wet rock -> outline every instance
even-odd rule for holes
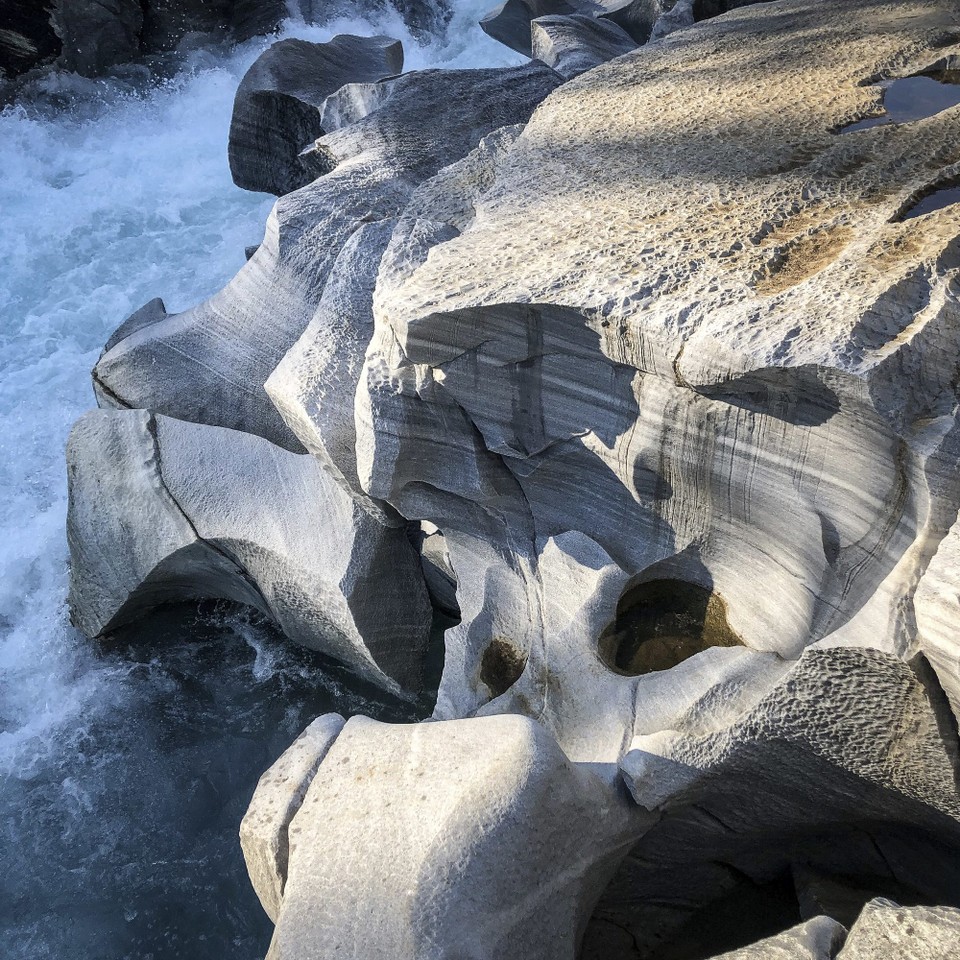
[[[99,636],[136,619],[161,603],[209,597],[249,604],[273,619],[288,638],[334,657],[374,683],[395,692],[418,690],[430,624],[430,607],[417,556],[406,537],[405,526],[364,499],[350,495],[309,456],[292,454],[254,436],[152,416],[147,411],[102,411],[85,415],[74,428],[68,447],[69,510],[68,535],[71,551],[70,605],[73,623],[89,636]]]
[[[144,12],[138,0],[113,0],[106,4],[96,0],[55,0],[52,10],[51,21],[62,46],[60,62],[66,69],[88,77],[97,76],[111,67],[134,59],[140,52],[140,37],[144,22]]]
[[[345,723],[344,717],[336,714],[327,714],[313,721],[261,777],[240,826],[240,838],[248,873],[266,913],[276,923],[283,895],[289,860],[289,825],[303,803],[306,793],[322,762]]]
[[[627,839],[644,819],[616,788],[589,768],[570,763],[547,733],[533,721],[515,716],[412,725],[390,725],[359,717],[349,720],[326,755],[290,828],[289,872],[269,957],[273,960],[317,955],[366,960],[372,956],[452,958],[576,957],[585,921]]]
[[[342,35],[320,44],[294,39],[278,41],[262,54],[245,74],[235,98],[229,138],[228,155],[233,179],[241,188],[283,195],[305,185],[330,169],[312,154],[300,155],[325,131],[320,120],[325,99],[347,83],[376,81],[402,72],[403,54],[400,42],[387,37],[362,37]]]
[[[59,40],[50,22],[50,5],[36,0],[1,0],[0,5],[0,77],[12,78],[38,65],[53,59],[59,51]]]
[[[637,45],[625,31],[614,23],[582,16],[553,16],[540,18],[531,22],[532,56],[544,62],[566,78],[570,79],[604,62],[634,50]]]

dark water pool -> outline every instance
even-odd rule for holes
[[[290,646],[264,624],[221,606],[199,609],[170,608],[112,641],[100,654],[121,668],[123,690],[88,721],[58,734],[57,749],[35,768],[0,780],[0,956],[5,960],[201,960],[253,960],[264,956],[273,929],[247,880],[237,836],[238,826],[260,775],[313,717],[326,712],[364,713],[386,721],[416,720],[425,712],[384,697],[319,656]]]

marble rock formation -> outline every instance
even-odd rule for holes
[[[326,284],[348,239],[367,225],[397,217],[418,184],[464,156],[492,129],[524,122],[536,106],[562,79],[542,63],[533,64],[502,70],[422,71],[391,81],[391,93],[377,111],[318,140],[317,151],[329,173],[277,202],[268,220],[263,243],[230,285],[204,303],[179,315],[157,315],[107,349],[94,370],[95,388],[103,405],[147,409],[189,421],[219,425],[254,433],[297,452],[303,449],[262,388],[268,377],[308,326],[318,308]]]
[[[376,325],[356,400],[358,471],[364,491],[445,532],[465,619],[451,636],[437,715],[457,717],[507,693],[492,709],[528,709],[581,740],[606,724],[603,750],[619,750],[630,702],[631,674],[671,666],[709,645],[717,662],[744,654],[791,660],[812,642],[865,643],[907,657],[917,649],[913,593],[960,507],[954,367],[960,347],[958,205],[904,219],[915,199],[955,174],[960,110],[947,109],[916,121],[842,134],[842,127],[878,110],[884,93],[869,78],[922,72],[949,52],[953,10],[944,2],[920,3],[909,28],[880,2],[852,9],[797,1],[745,8],[599,67],[556,90],[503,156],[493,157],[492,186],[469,202],[457,199],[449,222],[440,198],[414,222],[404,214],[385,256],[374,296]],[[523,671],[512,695],[483,683],[482,663],[496,637]],[[633,623],[646,632],[686,636],[673,657],[644,660],[635,641],[615,641]],[[596,673],[626,691],[601,714],[572,721]],[[596,660],[597,636],[610,630],[612,671]],[[733,69],[720,89],[715,84],[719,48]],[[557,699],[553,674],[573,684]]]
[[[309,159],[322,174],[275,204],[262,245],[222,293],[178,316],[153,300],[118,331],[93,371],[100,403],[117,408],[81,421],[70,447],[74,612],[91,634],[192,583],[260,607],[296,639],[322,635],[325,649],[384,684],[415,685],[431,604],[459,621],[446,630],[443,674],[431,723],[390,727],[359,718],[312,733],[260,788],[243,840],[259,894],[277,924],[270,957],[571,959],[596,960],[718,953],[781,934],[777,949],[836,955],[836,922],[854,930],[862,906],[878,896],[913,906],[960,906],[960,797],[958,791],[957,517],[960,512],[960,203],[917,206],[960,179],[960,101],[926,98],[911,119],[855,130],[858,120],[882,117],[890,80],[913,77],[950,84],[960,39],[955,0],[779,0],[705,20],[724,6],[695,0],[669,23],[703,21],[639,48],[566,81],[542,62],[508,70],[426,71],[341,91]]]
[[[348,83],[374,82],[400,73],[404,64],[401,42],[385,37],[338,36],[326,43],[312,43],[294,38],[273,43],[252,65],[241,82],[235,97],[227,153],[233,178],[240,188],[283,195],[307,184],[328,170],[302,151],[325,132],[321,122],[325,99]]]
[[[289,830],[293,817],[302,806],[308,789],[330,747],[343,728],[345,721],[339,714],[326,714],[313,721],[270,768],[262,775],[240,826],[240,840],[250,879],[268,916],[276,923],[283,896],[289,864]]]
[[[610,21],[575,15],[542,17],[531,22],[531,39],[532,57],[545,63],[566,78],[570,79],[602,63],[629,52],[636,48],[636,42],[621,28]]]
[[[537,56],[533,49],[532,23],[538,19],[560,17],[595,18],[618,25],[634,42],[633,46],[646,43],[659,20],[673,8],[675,0],[506,0],[500,6],[492,10],[481,19],[480,26],[488,35],[514,50],[527,56]],[[600,33],[608,43],[615,38],[617,43],[622,42],[619,34]],[[694,19],[691,12],[690,23]],[[591,43],[599,42],[594,38]]]
[[[921,903],[948,903],[960,896],[960,798],[957,791],[956,741],[944,738],[945,710],[934,679],[932,691],[900,658],[876,651],[853,648],[810,649],[764,698],[730,724],[692,735],[689,724],[636,738],[620,762],[625,781],[641,808],[659,812],[662,818],[637,842],[604,898],[597,916],[631,931],[642,952],[707,924],[723,912],[717,901],[732,902],[765,887],[789,886],[792,905],[805,920],[825,913],[849,927],[870,896],[884,895]]]
[[[73,429],[67,451],[70,502],[67,531],[72,555],[70,601],[73,622],[89,636],[98,636],[140,617],[160,603],[198,598],[223,598],[252,606],[273,619],[290,639],[337,658],[374,683],[396,692],[418,690],[429,631],[429,605],[418,560],[407,538],[404,523],[363,498],[350,494],[307,455],[295,455],[249,434],[157,417],[146,411],[102,411],[85,415]]]
[[[485,960],[531,957],[574,960],[592,906],[640,821],[651,819],[589,767],[570,763],[547,732],[533,721],[516,715],[440,723],[389,725],[358,716],[349,720],[325,753],[288,828],[289,858],[276,930],[267,956],[273,960],[311,956],[363,960],[376,956],[449,960],[465,956]],[[285,799],[284,774],[277,781]],[[258,795],[276,787],[260,785]]]

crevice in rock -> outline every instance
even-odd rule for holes
[[[250,576],[244,567],[226,550],[217,544],[203,537],[199,532],[192,519],[170,489],[163,475],[163,464],[156,419],[154,415],[150,414],[147,421],[147,430],[152,440],[158,481],[171,502],[184,519],[197,541],[225,560],[249,589],[260,601],[260,611],[275,621],[271,606],[257,584]]]

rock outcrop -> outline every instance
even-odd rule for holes
[[[320,138],[316,157],[328,174],[278,201],[269,218],[263,243],[236,278],[222,291],[190,311],[157,319],[116,342],[101,356],[93,375],[102,404],[148,409],[181,419],[248,431],[294,451],[303,449],[263,389],[263,384],[308,326],[319,305],[326,284],[347,241],[366,225],[398,216],[418,184],[471,151],[482,136],[502,126],[525,122],[535,107],[562,79],[542,63],[502,70],[422,71],[393,80],[387,101],[356,123]]]
[[[951,960],[956,956],[960,942],[960,910],[941,907],[904,907],[887,900],[876,900],[868,904],[850,933],[848,940],[838,956],[838,960],[876,960],[887,957],[901,957],[910,960]]]
[[[570,763],[543,728],[527,718],[508,716],[443,723],[390,725],[358,717],[349,720],[324,757],[289,828],[289,865],[276,930],[268,955],[273,960],[318,956],[365,960],[373,956],[446,959],[468,956],[484,960],[533,957],[574,960],[591,909],[642,813],[591,769]]]
[[[637,45],[646,43],[651,37],[659,20],[669,14],[676,0],[506,0],[500,6],[492,10],[481,19],[480,26],[488,35],[514,50],[527,56],[537,56],[534,22],[543,18],[599,19],[599,25],[587,35],[594,34],[590,45],[600,44],[604,47],[613,41],[622,43],[619,33],[604,31],[603,25],[609,23],[620,27]],[[715,7],[700,9],[704,0],[697,0],[700,4],[695,14],[692,8],[687,18],[690,22],[719,14],[722,0],[716,0]],[[586,28],[577,24],[577,33],[583,33]],[[565,33],[575,29],[574,25],[567,25]],[[680,0],[680,4],[694,2],[694,0]]]
[[[409,543],[403,522],[343,488],[310,456],[293,454],[247,434],[157,417],[145,411],[106,411],[88,414],[75,425],[67,450],[70,503],[68,533],[72,554],[70,604],[74,623],[89,636],[99,636],[139,617],[161,603],[207,597],[228,599],[254,607],[273,619],[290,639],[337,658],[373,682],[395,692],[418,691],[430,626],[429,605],[417,557]]]
[[[566,81],[542,62],[506,70],[429,71],[342,87],[320,112],[325,131],[307,156],[316,180],[277,201],[261,245],[234,281],[208,302],[174,317],[154,300],[117,331],[93,373],[101,404],[121,408],[82,421],[71,445],[74,614],[91,634],[165,596],[205,585],[267,611],[294,640],[324,634],[322,647],[384,685],[416,685],[429,606],[452,618],[432,722],[391,727],[360,718],[319,724],[260,786],[243,840],[262,903],[278,921],[270,957],[572,959],[647,959],[753,948],[753,954],[834,958],[883,935],[876,897],[934,911],[944,931],[960,901],[956,527],[960,504],[960,203],[917,206],[960,179],[960,103],[931,97],[907,118],[885,112],[884,95],[895,78],[954,83],[960,34],[954,0],[777,0],[694,25],[732,5],[682,0],[675,7],[630,3],[632,17],[654,8],[657,41]],[[565,9],[509,0],[502,12],[529,26],[533,13],[615,18],[628,7]],[[555,65],[568,76],[580,70],[556,50]],[[332,618],[338,647],[315,624]],[[255,509],[246,478],[259,477]]]
[[[636,48],[636,43],[622,28],[609,21],[581,16],[550,16],[531,21],[531,56],[549,65],[568,80],[604,62],[627,53]]]
[[[0,5],[0,76],[15,77],[39,66],[55,63],[58,67],[90,77],[98,76],[123,63],[174,50],[185,38],[192,36],[210,41],[240,42],[275,31],[283,19],[294,14],[309,22],[329,19],[330,5],[313,0],[111,0],[1,0]],[[417,35],[443,32],[451,14],[445,0],[380,0],[372,6],[385,11],[394,8]],[[370,3],[364,5],[363,13],[370,13]]]
[[[326,98],[348,83],[371,83],[402,72],[403,54],[401,43],[390,38],[341,35],[322,45],[294,39],[279,41],[268,48],[247,71],[236,93],[227,152],[234,181],[242,188],[281,195],[292,192],[328,170],[311,159],[315,154],[302,152],[324,133],[321,119]]]

